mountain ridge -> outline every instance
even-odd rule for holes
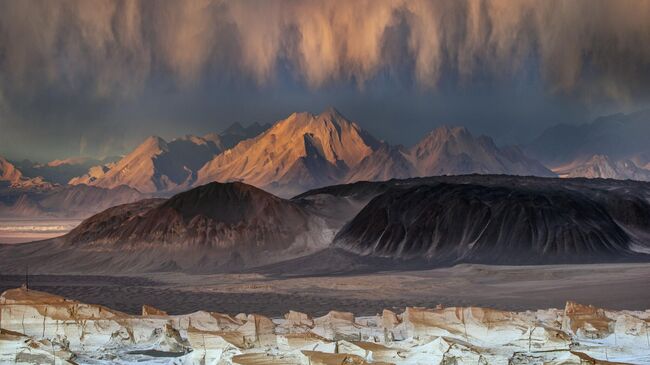
[[[287,195],[319,185],[326,185],[340,179],[370,153],[379,142],[360,128],[357,124],[345,118],[335,108],[330,108],[318,115],[305,112],[291,114],[288,118],[277,122],[269,129],[253,139],[244,141],[207,163],[198,173],[197,185],[214,180],[223,181],[239,180],[275,192]],[[290,177],[295,177],[299,182],[292,185]]]
[[[71,185],[83,184],[107,188],[112,188],[122,185],[128,185],[144,193],[179,190],[189,188],[195,177],[195,171],[210,158],[221,151],[215,143],[202,137],[188,135],[183,137],[174,139],[169,142],[158,136],[151,136],[146,139],[130,153],[117,162],[101,167],[97,166],[90,169],[87,175],[70,180]]]
[[[41,176],[29,177],[25,176],[19,168],[0,155],[0,183],[6,184],[11,188],[22,190],[47,190],[52,188],[56,185],[46,180]]]
[[[213,181],[243,181],[283,196],[291,196],[306,190],[337,183],[364,180],[380,180],[446,174],[487,173],[505,173],[525,175],[555,176],[555,174],[536,161],[525,156],[523,152],[515,147],[498,148],[488,136],[475,137],[464,127],[439,127],[428,134],[416,145],[408,149],[377,140],[334,108],[330,107],[318,115],[305,112],[291,114],[288,118],[277,122],[269,129],[254,139],[243,141],[232,149],[218,155],[198,172],[197,185]]]
[[[552,126],[543,131],[538,137],[526,146],[526,152],[532,157],[537,159],[553,168],[569,163],[577,159],[597,155],[606,155],[613,160],[630,159],[637,155],[650,153],[650,146],[647,142],[647,137],[650,133],[650,109],[643,109],[628,114],[618,113],[599,117],[590,122],[576,125],[560,124]]]
[[[118,204],[122,204],[142,199],[147,196],[132,188],[124,185],[109,189],[84,185],[57,186],[43,190],[6,189],[0,190],[0,217],[43,218],[85,218]]]
[[[538,162],[529,158],[517,147],[497,147],[491,138],[484,136],[474,137],[465,127],[451,126],[444,125],[433,130],[412,147],[407,149],[401,146],[391,146],[384,143],[372,154],[366,158],[356,171],[352,171],[344,182],[351,182],[364,180],[371,181],[379,181],[394,178],[403,178],[423,176],[450,175],[460,175],[472,173],[493,174],[530,175],[551,177],[556,175]]]
[[[553,169],[560,177],[576,177],[599,178],[625,180],[627,179],[641,181],[650,181],[650,170],[639,166],[632,160],[628,159],[612,160],[609,156],[596,154],[590,157],[577,159],[567,164],[559,166]]]

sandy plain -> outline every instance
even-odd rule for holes
[[[517,266],[458,265],[454,267],[415,271],[396,271],[354,275],[297,277],[265,275],[256,273],[236,274],[192,275],[176,273],[154,273],[136,276],[34,275],[29,277],[30,287],[89,303],[101,304],[130,313],[139,313],[143,304],[149,304],[173,314],[188,313],[200,309],[235,314],[241,312],[280,316],[291,309],[318,315],[324,314],[331,310],[351,311],[358,315],[373,315],[385,308],[399,309],[408,306],[434,307],[439,304],[446,306],[479,306],[510,310],[563,308],[567,300],[613,309],[643,310],[650,308],[650,264],[614,264]],[[22,275],[3,275],[0,267],[0,291],[19,286],[26,278]]]

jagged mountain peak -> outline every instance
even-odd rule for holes
[[[562,177],[606,178],[623,180],[628,179],[643,181],[650,181],[650,170],[638,165],[633,160],[627,159],[619,159],[617,160],[606,154],[594,154],[594,155],[582,157],[563,165],[554,168],[553,170]]]
[[[460,143],[464,144],[473,143],[477,141],[484,141],[484,139],[492,140],[488,137],[482,136],[475,138],[466,127],[460,126],[454,126],[444,125],[434,129],[425,136],[416,146],[427,146],[428,148],[435,147],[440,147],[452,143]]]
[[[428,138],[438,137],[436,138],[444,137],[455,136],[453,137],[464,136],[471,136],[471,134],[467,128],[463,126],[445,125],[436,128],[427,134]]]
[[[55,185],[45,180],[42,176],[28,177],[24,175],[22,171],[11,162],[0,156],[0,182],[7,183],[10,187],[25,190],[35,189],[38,190],[47,190],[53,188]]]
[[[340,111],[333,106],[329,106],[321,112],[318,116],[320,117],[327,118],[334,118],[338,119],[339,118],[346,119]]]
[[[346,173],[374,150],[378,142],[355,123],[347,119],[335,110],[329,110],[317,115],[306,112],[293,113],[287,118],[276,123],[266,131],[253,139],[242,142],[234,148],[221,155],[217,156],[199,171],[198,183],[206,183],[210,181],[225,181],[238,180],[288,196],[307,189],[340,181]]]
[[[152,135],[148,137],[138,146],[163,146],[167,144],[167,140],[166,142],[162,137],[154,135]]]
[[[168,147],[167,142],[161,137],[152,135],[148,137],[131,152],[128,156],[134,156],[144,154],[154,154],[167,149]]]
[[[271,125],[234,123],[220,134],[209,134],[201,137],[189,135],[167,142],[159,137],[151,136],[122,160],[114,165],[89,171],[88,176],[74,181],[108,187],[118,184],[128,184],[143,192],[174,191],[214,181],[242,181],[284,196],[291,196],[313,188],[349,181],[386,179],[401,177],[477,173],[492,173],[551,176],[554,174],[515,148],[500,148],[487,136],[474,137],[466,127],[446,125],[434,129],[412,148],[394,147],[378,140],[332,106],[317,114],[306,112],[295,112]],[[122,162],[130,159],[145,160],[144,166],[126,168]],[[151,176],[138,179],[138,187],[126,180],[135,173]],[[111,175],[116,176],[111,183],[101,182]],[[201,158],[193,158],[197,152]],[[162,168],[155,170],[151,165]]]
[[[221,133],[226,134],[230,133],[234,134],[241,133],[245,131],[245,129],[241,123],[239,122],[234,122]]]
[[[180,141],[190,142],[194,143],[199,144],[204,144],[208,142],[204,137],[190,134],[186,134],[186,135],[176,138],[173,139],[169,142]]]
[[[246,138],[250,138],[255,136],[262,132],[271,126],[268,124],[261,124],[258,122],[254,122],[250,124],[246,127],[239,122],[234,122],[220,133],[221,136],[228,135],[234,135],[241,136]]]
[[[15,183],[20,181],[23,177],[21,171],[16,168],[13,164],[4,158],[5,157],[0,156],[0,181],[7,181],[11,183]]]
[[[554,176],[552,172],[536,161],[525,156],[521,150],[509,147],[499,148],[490,137],[484,136],[474,137],[467,128],[463,127],[442,126],[434,130],[426,136],[409,151],[410,159],[421,176],[479,173],[485,174],[492,173],[523,175]]]
[[[354,122],[350,120],[333,107],[329,107],[319,114],[314,114],[310,112],[295,112],[285,119],[277,122],[274,126],[287,126],[303,128],[318,128],[320,127],[329,128],[333,127],[337,129],[337,134],[342,132],[340,128],[345,127],[353,128],[360,131],[362,129]]]
[[[202,137],[205,141],[212,142],[222,150],[224,150],[223,143],[221,136],[218,134],[213,132],[203,135]]]
[[[224,150],[226,150],[235,147],[239,142],[256,137],[270,128],[272,124],[262,124],[255,122],[245,127],[240,122],[235,122],[218,134],[219,141],[218,145]]]
[[[187,136],[175,139],[169,142],[158,136],[151,136],[146,139],[131,152],[116,163],[105,165],[100,168],[94,167],[89,170],[88,174],[70,181],[71,184],[82,184],[93,185],[106,188],[112,188],[122,185],[127,185],[145,193],[176,190],[189,187],[195,177],[195,171],[221,150],[217,145],[201,137],[193,136]]]
[[[346,182],[365,181],[380,181],[389,180],[395,178],[405,178],[413,176],[416,174],[415,168],[410,160],[409,152],[400,145],[396,146],[392,146],[386,143],[381,143],[373,153],[362,160],[354,170],[350,172],[346,178]]]

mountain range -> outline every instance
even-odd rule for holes
[[[600,118],[591,123],[576,126],[560,125],[548,129],[527,147],[498,146],[487,136],[474,136],[464,127],[442,126],[432,131],[410,148],[378,140],[332,107],[319,114],[295,113],[273,124],[253,124],[247,127],[235,123],[220,133],[212,133],[201,136],[188,135],[168,141],[156,136],[149,137],[126,156],[101,161],[85,158],[73,158],[41,164],[0,160],[0,180],[13,189],[49,189],[57,185],[87,185],[110,189],[125,185],[137,190],[141,193],[167,197],[190,188],[214,181],[241,181],[285,198],[322,186],[360,181],[375,181],[424,176],[470,174],[497,174],[650,180],[650,149],[642,137],[650,112],[643,111],[627,115],[619,114]]]
[[[552,170],[562,177],[577,177],[600,178],[626,180],[650,181],[650,170],[647,164],[640,163],[630,159],[624,159],[614,160],[606,155],[594,155],[586,158],[578,158],[564,165],[557,166]]]
[[[53,184],[66,185],[71,179],[84,174],[93,166],[109,164],[120,159],[118,156],[112,156],[101,159],[97,159],[86,157],[74,157],[63,159],[58,159],[43,163],[33,162],[29,160],[14,161],[15,167],[21,171],[25,176],[34,177],[42,177],[42,179]]]
[[[650,181],[650,145],[647,141],[650,134],[650,108],[627,114],[620,113],[596,118],[593,122],[576,125],[560,124],[547,129],[524,149],[526,153],[542,162],[560,176],[573,177],[627,179]]]
[[[108,188],[112,188],[122,185],[126,185],[145,193],[172,193],[188,189],[195,183],[198,170],[215,156],[232,147],[241,141],[250,138],[267,129],[268,125],[254,124],[246,128],[236,122],[220,134],[212,133],[202,136],[189,135],[174,139],[168,142],[158,136],[151,136],[138,146],[130,153],[119,160],[113,163],[91,167],[86,174],[70,179],[69,184],[74,185],[83,184]]]
[[[110,189],[84,185],[77,186],[56,186],[46,189],[36,190],[32,188],[26,189],[20,189],[0,188],[0,218],[85,218],[115,205],[138,201],[148,196],[134,189],[124,185]]]
[[[118,161],[101,167],[92,168],[89,173],[70,181],[71,185],[83,184],[107,188],[112,188],[122,185],[126,185],[145,193],[152,193],[162,191],[184,190],[190,187],[196,178],[195,171],[216,154],[222,151],[215,141],[206,137],[186,136],[167,142],[159,137],[149,137],[133,151]]]
[[[433,131],[413,147],[392,146],[375,138],[335,109],[329,108],[320,114],[296,113],[270,126],[253,125],[247,128],[235,124],[219,135],[188,136],[167,142],[158,137],[150,137],[132,152],[117,162],[91,168],[85,175],[71,179],[70,184],[83,184],[111,188],[125,184],[144,193],[172,193],[213,181],[241,181],[285,197],[295,195],[310,189],[333,184],[365,180],[372,181],[420,176],[475,173],[487,173],[550,176],[555,175],[538,162],[528,157],[517,147],[500,148],[487,136],[474,137],[467,129],[460,127],[442,127]]]
[[[354,123],[346,119],[335,109],[331,108],[318,115],[307,113],[294,113],[286,119],[276,123],[269,129],[257,137],[243,142],[209,161],[198,173],[198,184],[212,181],[241,181],[286,196],[295,194],[314,187],[328,185],[345,180],[348,173],[375,150],[379,142]]]
[[[17,189],[29,189],[40,190],[52,188],[54,186],[39,176],[31,178],[26,176],[13,164],[4,158],[0,156],[0,188],[1,186]]]
[[[197,183],[206,183],[210,181],[240,181],[257,186],[281,196],[291,196],[310,189],[333,184],[365,180],[373,181],[420,176],[475,173],[497,173],[523,175],[553,176],[553,173],[537,162],[528,158],[517,148],[498,148],[489,137],[483,136],[475,138],[463,127],[442,127],[435,130],[410,149],[390,145],[375,138],[332,107],[320,114],[295,113],[286,119],[278,122],[259,136],[241,143],[234,148],[216,156],[199,171]]]

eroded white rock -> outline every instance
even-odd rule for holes
[[[283,318],[273,319],[257,314],[230,315],[203,311],[182,315],[170,315],[151,307],[144,307],[142,316],[127,314],[97,305],[82,303],[46,293],[21,288],[6,291],[0,297],[0,363],[39,364],[112,364],[151,363],[156,364],[269,365],[282,364],[293,365],[389,364],[402,365],[476,364],[571,364],[596,363],[604,361],[639,364],[650,363],[650,311],[612,311],[569,302],[564,309],[513,312],[482,308],[406,308],[402,314],[386,310],[378,316],[356,317],[351,313],[333,311],[322,317],[313,318],[307,314],[291,311]]]

